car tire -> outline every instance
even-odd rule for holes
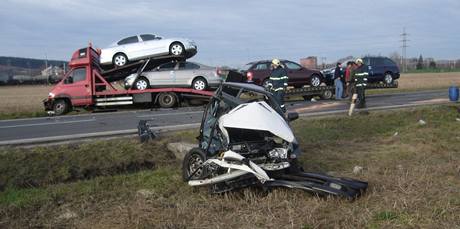
[[[321,99],[326,100],[332,99],[334,94],[333,91],[329,90],[324,90],[326,91],[323,91],[321,95],[320,94]]]
[[[171,44],[169,50],[170,54],[174,56],[181,56],[185,54],[185,49],[183,45],[179,42],[175,42]]]
[[[160,107],[165,108],[171,108],[175,106],[177,101],[176,95],[172,93],[163,92],[158,95],[158,102],[160,106]]]
[[[315,74],[316,75],[312,75],[310,78],[310,86],[315,87],[319,87],[321,84],[321,78],[319,76]]]
[[[184,156],[182,164],[182,175],[183,181],[187,182],[190,178],[192,180],[201,179],[207,176],[207,172],[205,168],[203,167],[199,169],[202,164],[206,161],[206,155],[204,151],[200,148],[197,147],[192,149]],[[191,178],[192,173],[196,171],[197,169],[197,171]]]
[[[127,64],[128,63],[128,59],[126,55],[123,53],[119,53],[115,54],[113,58],[113,62],[114,66],[119,67],[121,67]]]
[[[265,88],[267,91],[269,88],[268,84],[270,83],[270,82],[268,78],[267,78],[264,80],[263,81],[261,86]]]
[[[202,91],[207,89],[208,85],[206,80],[202,77],[199,77],[195,78],[192,82],[192,87],[195,91],[196,90]]]
[[[392,84],[393,82],[393,78],[391,73],[389,72],[387,72],[384,77],[384,83],[388,84]]]
[[[133,88],[137,90],[145,90],[149,88],[150,87],[149,82],[145,77],[139,77],[134,83]]]
[[[58,115],[63,115],[69,112],[70,108],[70,107],[69,103],[66,100],[62,99],[58,99],[60,100],[56,100],[53,105],[53,110],[55,115],[60,116]]]

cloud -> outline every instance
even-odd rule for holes
[[[195,40],[199,46],[199,52],[194,59],[216,65],[240,65],[255,59],[277,57],[296,60],[302,57],[315,55],[334,60],[348,55],[381,54],[385,55],[399,50],[401,29],[405,26],[410,34],[409,54],[416,56],[421,53],[441,58],[455,58],[460,52],[460,48],[456,44],[460,35],[456,25],[460,23],[460,5],[458,1],[452,0],[433,1],[425,0],[415,0],[399,1],[394,0],[380,1],[361,0],[344,2],[336,0],[310,1],[297,0],[287,1],[200,0],[140,1],[103,0],[99,1],[79,0],[6,0],[0,9],[0,55],[43,57],[45,53],[51,58],[60,59],[68,59],[74,50],[86,45],[90,40],[99,47],[103,47],[125,36],[140,33],[149,32],[168,37],[187,37]]]

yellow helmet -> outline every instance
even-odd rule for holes
[[[276,66],[280,66],[281,64],[280,60],[278,59],[273,59],[272,62],[273,65]]]
[[[360,58],[358,58],[358,60],[357,58],[355,62],[358,64],[363,64],[363,60]]]

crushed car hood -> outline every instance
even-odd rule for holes
[[[239,105],[226,114],[220,117],[219,121],[220,125],[226,128],[233,128],[268,131],[274,135],[279,137],[283,139],[288,142],[293,142],[295,139],[294,135],[287,122],[274,110],[265,102],[253,102]]]

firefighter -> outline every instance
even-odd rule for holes
[[[357,108],[364,108],[366,107],[365,94],[365,87],[367,86],[367,82],[368,72],[367,66],[364,65],[362,59],[357,59],[356,61],[357,67],[354,71],[353,74],[353,80],[356,88],[356,92],[358,96],[358,101]]]
[[[283,112],[287,112],[284,104],[284,96],[286,88],[288,85],[288,78],[286,70],[284,68],[281,63],[279,59],[273,59],[271,64],[271,68],[272,70],[270,74],[268,86],[268,88],[273,95],[283,111]]]

